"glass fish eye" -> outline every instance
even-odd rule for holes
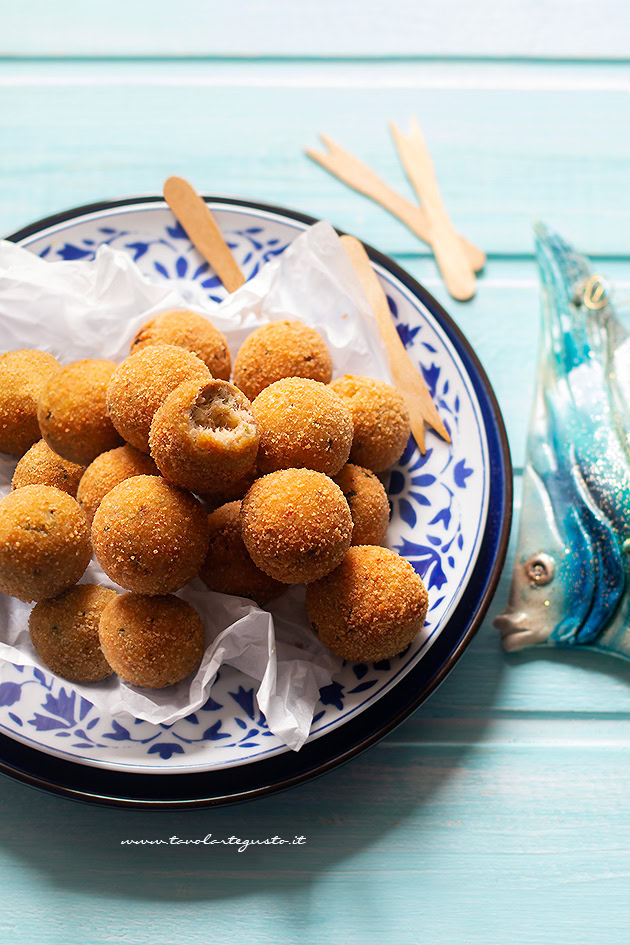
[[[554,579],[555,567],[553,559],[549,556],[545,554],[538,554],[532,556],[525,562],[524,567],[527,578],[533,584],[539,586],[545,585],[549,583]]]

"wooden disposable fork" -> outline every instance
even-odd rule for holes
[[[432,247],[450,295],[459,300],[469,299],[475,292],[474,273],[484,268],[486,257],[483,251],[455,232],[439,193],[432,162],[418,123],[414,120],[409,136],[403,135],[395,125],[391,125],[395,143],[408,176],[423,206],[416,205],[401,196],[364,163],[324,134],[319,135],[328,152],[306,149],[306,154],[334,175],[356,190],[369,197],[402,221],[412,232]]]

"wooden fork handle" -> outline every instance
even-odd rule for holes
[[[245,278],[222,235],[214,217],[206,204],[189,182],[180,177],[172,176],[167,179],[163,189],[164,197],[175,216],[186,232],[192,243],[213,268],[229,293],[233,292],[245,283]]]
[[[360,281],[376,318],[380,333],[387,350],[393,377],[397,388],[403,396],[410,414],[411,430],[421,452],[425,452],[423,424],[425,420],[445,441],[450,442],[450,437],[437,411],[424,381],[408,355],[393,322],[386,297],[362,243],[353,237],[346,235],[341,237],[341,241]]]

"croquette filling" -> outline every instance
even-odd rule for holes
[[[212,433],[215,438],[223,439],[253,435],[255,431],[254,421],[250,410],[239,403],[233,392],[226,388],[220,391],[206,392],[201,393],[191,411],[191,430],[197,435]]]

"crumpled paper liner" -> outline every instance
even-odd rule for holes
[[[90,356],[122,361],[138,328],[160,311],[188,306],[210,316],[214,324],[225,334],[233,357],[251,330],[275,319],[298,318],[318,330],[326,339],[333,360],[334,377],[348,372],[391,381],[374,316],[350,263],[331,225],[321,222],[305,231],[280,255],[263,267],[258,275],[218,306],[209,301],[201,288],[193,282],[151,283],[126,254],[103,245],[94,260],[48,262],[9,242],[0,242],[0,351],[34,347],[54,354],[63,364]],[[152,723],[172,724],[204,705],[218,669],[225,662],[259,682],[257,701],[270,729],[289,747],[297,751],[307,738],[321,687],[328,685],[341,662],[319,643],[307,624],[303,588],[292,587],[266,610],[245,599],[211,592],[197,579],[177,593],[197,609],[206,627],[206,653],[196,674],[165,690],[140,689],[126,684],[116,677],[94,684],[73,684],[74,690],[111,716],[129,715]],[[33,665],[48,673],[31,644],[28,629],[30,606],[0,593],[0,657],[13,663]],[[16,461],[0,454],[0,494],[8,494]],[[94,559],[81,580],[120,589],[106,577]]]

